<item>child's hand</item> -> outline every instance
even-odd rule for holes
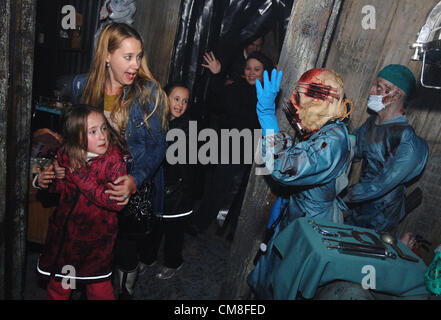
[[[65,168],[60,166],[56,158],[53,162],[53,165],[55,169],[55,175],[57,179],[64,179],[65,177]]]
[[[113,183],[108,183],[109,189],[104,192],[110,195],[109,199],[118,201],[117,205],[126,205],[128,202],[132,193],[135,188],[133,180],[130,176],[126,175],[117,178]]]
[[[55,173],[53,167],[53,165],[48,166],[50,167],[44,168],[44,166],[42,171],[40,167],[37,167],[37,171],[38,175],[37,182],[39,187],[44,189],[48,188],[48,185],[53,182],[53,180],[55,177]]]

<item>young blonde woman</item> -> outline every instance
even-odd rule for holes
[[[165,157],[167,146],[165,137],[167,124],[168,106],[168,100],[167,96],[149,70],[144,52],[143,42],[138,32],[127,24],[119,23],[111,23],[103,30],[98,41],[94,59],[89,74],[76,76],[73,82],[72,100],[74,104],[80,102],[102,108],[110,123],[119,133],[126,140],[131,157],[128,161],[127,168],[128,174],[118,178],[111,183],[106,191],[112,200],[117,200],[120,205],[126,205],[131,195],[145,183],[152,180],[156,190],[153,203],[157,214],[161,215],[163,208],[163,192],[164,186],[163,169],[161,164]],[[121,229],[116,245],[116,263],[120,277],[120,298],[132,298],[134,286],[138,272],[138,263],[142,261],[148,244],[145,237],[134,238],[125,236]]]

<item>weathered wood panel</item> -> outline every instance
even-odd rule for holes
[[[419,80],[422,63],[410,61],[414,51],[409,48],[416,38],[417,34],[425,22],[427,15],[439,0],[414,1],[410,0],[351,0],[344,3],[326,63],[326,67],[333,69],[344,78],[346,95],[354,101],[355,108],[350,125],[352,129],[362,124],[368,116],[366,109],[368,92],[379,70],[386,65],[396,63],[407,65]],[[427,169],[418,181],[409,186],[409,192],[418,186],[423,189],[423,204],[405,219],[400,226],[401,233],[408,230],[423,236],[435,244],[441,243],[441,212],[437,195],[441,194],[440,179],[434,183],[434,173],[439,172],[439,160],[441,149],[441,92],[430,89],[418,88],[418,97],[409,106],[406,112],[410,122],[418,134],[426,140],[430,149],[430,156]],[[372,6],[375,10],[376,29],[363,29],[362,21],[367,16],[361,10],[366,6]],[[356,181],[359,170],[354,170],[352,181]],[[430,260],[432,255],[425,255],[426,262]]]
[[[326,56],[323,51],[328,47],[322,45],[331,35],[335,25],[337,13],[340,8],[340,0],[317,1],[299,0],[294,3],[290,21],[279,61],[279,67],[284,73],[281,90],[281,96],[277,113],[281,130],[292,130],[279,106],[287,100],[301,74],[311,68],[317,67],[321,57]],[[250,177],[231,252],[227,270],[227,277],[222,287],[220,298],[225,299],[245,299],[250,297],[250,290],[246,281],[246,277],[254,267],[253,260],[263,236],[269,216],[270,209],[275,199],[272,193],[267,180],[268,176],[254,175],[256,167],[254,164]]]
[[[180,0],[164,0],[160,1],[154,0],[145,0],[141,1],[137,1],[137,9],[133,26],[134,26],[144,39],[145,50],[147,57],[148,65],[154,76],[163,85],[165,85],[168,77],[173,50],[175,38],[179,21]]]
[[[35,18],[35,0],[20,0],[18,1],[3,1],[1,10],[0,21],[7,30],[2,30],[2,46],[6,44],[3,41],[9,41],[9,45],[0,57],[2,81],[0,104],[3,110],[0,124],[2,139],[1,143],[3,164],[0,172],[2,205],[0,217],[2,242],[1,249],[2,253],[0,267],[2,278],[1,295],[9,299],[21,299],[24,285],[24,272],[26,257],[26,222],[29,176],[30,125],[31,113]],[[3,84],[5,78],[8,84]]]
[[[347,94],[354,102],[355,108],[350,125],[354,128],[362,124],[368,116],[366,112],[367,94],[379,70],[384,66],[391,63],[398,63],[406,65],[418,76],[420,64],[409,59],[414,52],[408,48],[415,41],[417,33],[424,23],[427,14],[437,1],[433,0],[418,2],[407,0],[393,0],[389,1],[373,0],[354,0],[344,2],[342,11],[326,63],[326,67],[334,69],[343,77]],[[367,6],[375,8],[376,25],[375,29],[364,29],[362,24],[363,18],[367,16],[362,13],[362,9]]]
[[[6,102],[8,93],[9,63],[9,31],[10,5],[10,1],[2,1],[0,4],[0,23],[1,27],[0,36],[0,163],[4,164],[0,166],[0,300],[5,299],[5,294],[4,290],[5,286],[5,269],[6,249],[5,245],[6,241],[6,235],[5,231],[6,225],[6,169],[4,165],[6,161],[6,155],[7,109]]]

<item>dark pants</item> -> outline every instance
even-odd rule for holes
[[[232,217],[235,225],[236,224],[244,194],[244,190],[241,194],[241,187],[246,190],[246,183],[247,183],[251,165],[229,164],[219,164],[215,169],[212,179],[207,189],[207,193],[205,194],[200,207],[195,216],[195,223],[200,230],[204,230],[208,228],[214,219],[215,221],[220,209],[230,209],[233,203],[235,212]],[[234,203],[235,199],[239,194],[238,203]],[[245,176],[246,178],[245,187],[242,183]]]
[[[141,261],[147,264],[149,264],[156,260],[162,239],[164,239],[164,266],[169,268],[176,269],[183,263],[182,253],[184,241],[184,232],[187,222],[188,215],[184,217],[176,218],[163,218],[156,229],[149,236],[148,240],[151,245],[145,250]]]
[[[143,237],[137,238],[133,238],[122,236],[118,236],[115,247],[115,263],[118,268],[122,271],[127,272],[132,272],[137,268],[139,261],[143,261],[152,246],[149,240],[150,235]]]
[[[229,232],[232,237],[236,229],[244,198],[251,170],[251,166],[246,167],[244,170],[240,183],[239,188],[233,199],[233,201],[227,217],[230,230]]]

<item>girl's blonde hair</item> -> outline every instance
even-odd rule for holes
[[[109,53],[112,53],[120,47],[122,41],[129,38],[134,38],[141,43],[142,52],[144,53],[144,47],[142,39],[138,32],[130,26],[124,23],[111,23],[104,28],[98,40],[95,55],[85,88],[82,95],[82,102],[94,106],[99,106],[103,99],[105,92],[105,85],[108,74],[106,66],[106,60]],[[129,108],[135,99],[139,99],[140,103],[145,103],[149,100],[155,100],[155,106],[151,114],[145,114],[144,121],[149,128],[148,120],[154,113],[158,111],[160,116],[162,129],[167,128],[167,116],[169,107],[167,97],[162,89],[160,84],[153,76],[148,67],[145,55],[143,54],[138,72],[133,83],[130,87],[127,97],[123,100],[123,92],[120,93],[116,99],[114,107],[110,115],[111,120],[118,124],[120,132],[124,132],[127,123]],[[152,83],[156,89],[154,98],[149,90],[152,86],[146,86],[147,83]]]
[[[62,115],[62,134],[63,138],[62,147],[62,151],[67,154],[72,171],[83,167],[87,167],[88,138],[88,124],[87,120],[89,115],[94,112],[102,115],[106,123],[109,144],[117,146],[123,153],[127,152],[127,148],[124,140],[115,131],[109,124],[106,118],[101,110],[92,106],[84,104],[78,104],[67,108]]]

